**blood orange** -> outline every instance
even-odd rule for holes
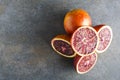
[[[107,50],[107,49],[110,45],[112,40],[113,35],[112,30],[110,27],[111,26],[100,24],[102,25],[98,25],[94,27],[98,33],[99,41],[98,48],[95,50],[99,53],[102,53]]]
[[[97,59],[97,54],[96,53],[86,56],[79,56],[77,55],[74,59],[74,66],[76,70],[79,74],[83,74],[86,73],[92,69],[96,63]]]
[[[70,58],[75,57],[76,54],[75,53],[72,48],[70,44],[70,37],[66,35],[60,35],[56,36],[56,37],[52,39],[51,43],[52,47],[56,52],[65,57],[66,57]]]
[[[70,11],[65,15],[64,22],[64,26],[65,30],[68,34],[72,34],[78,27],[85,25],[91,25],[92,24],[90,15],[84,10],[82,9],[75,9]]]
[[[79,28],[73,33],[71,40],[71,45],[73,49],[78,55],[83,56],[84,56],[94,53],[95,50],[98,45],[98,37],[97,33],[95,29],[89,26],[83,26]]]

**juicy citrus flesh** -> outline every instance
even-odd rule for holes
[[[91,27],[80,27],[82,28],[78,28],[73,34],[71,40],[71,44],[74,51],[79,55],[84,56],[82,55],[87,55],[93,53],[96,48],[98,43],[98,39],[97,32]]]
[[[74,52],[70,45],[64,41],[60,40],[55,40],[53,43],[54,46],[56,50],[65,55],[69,56],[74,54]]]
[[[75,30],[81,26],[86,25],[91,25],[91,17],[90,16],[85,10],[81,9],[75,9],[71,11],[66,14],[64,20],[64,26],[65,30],[68,34],[72,34]]]
[[[78,62],[77,67],[77,72],[81,74],[86,73],[92,69],[96,63],[97,59],[97,54],[96,53],[86,56],[84,56],[81,58],[80,59]]]
[[[104,52],[109,46],[111,42],[112,38],[112,31],[110,27],[108,26],[104,26],[106,27],[101,28],[98,33],[99,38],[99,42],[97,50],[100,52]]]

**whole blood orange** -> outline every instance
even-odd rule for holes
[[[96,50],[98,53],[102,53],[107,50],[107,49],[110,45],[112,40],[113,35],[111,27],[107,25],[101,24],[102,25],[98,25],[94,27],[98,33],[99,41],[99,42],[98,46]]]
[[[94,52],[96,49],[98,45],[98,37],[97,33],[95,29],[89,26],[83,26],[81,27],[76,30],[75,31],[72,35],[71,40],[71,45],[73,49],[78,55],[83,56],[84,56],[94,53]]]
[[[76,54],[75,53],[72,48],[70,44],[70,37],[67,35],[58,35],[52,39],[51,43],[52,47],[56,52],[65,57],[66,57],[70,58],[75,57]]]
[[[78,27],[85,25],[89,25],[89,27],[92,23],[91,22],[91,18],[89,14],[87,14],[89,13],[82,9],[75,9],[70,11],[65,15],[64,22],[64,26],[65,30],[68,34],[72,34]]]

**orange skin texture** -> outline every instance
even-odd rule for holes
[[[101,29],[104,25],[105,27],[105,24],[102,24],[94,26],[94,28],[98,33],[99,29]]]
[[[91,17],[90,16],[85,10],[81,9],[75,9],[71,11],[66,14],[64,20],[64,26],[65,30],[68,34],[72,34],[75,30],[81,26],[87,26],[85,25],[89,26],[87,25],[91,26],[92,24]]]

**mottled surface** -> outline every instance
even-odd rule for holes
[[[0,0],[0,80],[119,80],[120,78],[120,51],[119,47],[120,41],[120,35],[119,37],[120,31],[120,24],[120,0]],[[98,55],[98,60],[96,65],[89,73],[82,75],[77,74],[73,68],[72,59],[66,59],[55,53],[51,47],[50,42],[51,39],[58,34],[62,34],[65,33],[63,26],[63,19],[66,12],[75,8],[82,8],[86,10],[90,13],[91,16],[93,21],[93,25],[99,24],[101,23],[105,23],[111,26],[113,31],[113,40],[108,50],[102,54]]]

